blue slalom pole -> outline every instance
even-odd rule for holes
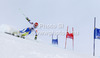
[[[94,39],[93,46],[93,56],[95,56],[95,34],[96,22],[96,17],[94,17],[94,37],[93,41]]]

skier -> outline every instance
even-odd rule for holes
[[[27,16],[26,19],[29,23],[33,25],[33,27],[29,27],[18,32],[19,33],[14,32],[13,35],[15,34],[19,34],[18,37],[21,37],[19,36],[20,34],[23,39],[26,35],[32,34],[30,33],[33,31],[35,31],[35,41],[37,38],[37,30],[34,30],[37,28],[38,24],[37,22],[33,23],[34,22],[30,22],[29,18]]]

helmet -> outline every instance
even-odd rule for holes
[[[34,25],[37,27],[38,25],[37,21]]]

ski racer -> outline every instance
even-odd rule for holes
[[[37,38],[37,30],[34,30],[38,27],[38,23],[36,22],[34,23],[30,21],[28,17],[26,17],[26,19],[29,23],[33,25],[33,27],[29,27],[19,31],[18,33],[22,35],[20,36],[23,37],[27,35],[31,34],[32,31],[35,31],[35,41]],[[14,34],[14,33],[13,32],[13,34]]]

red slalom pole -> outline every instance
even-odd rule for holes
[[[72,38],[73,44],[72,42],[73,46],[72,44],[73,48],[74,51],[74,28],[72,26],[72,31],[73,37]]]
[[[74,51],[74,39],[72,39],[72,43],[73,49]]]
[[[66,50],[67,41],[67,37],[65,40],[65,48]]]
[[[67,40],[67,35],[68,31],[68,27],[67,25],[67,30],[65,42],[65,48],[66,50]]]

